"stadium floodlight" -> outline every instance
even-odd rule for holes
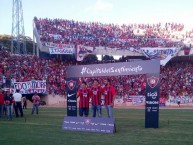
[[[26,54],[26,40],[24,26],[23,13],[22,4],[22,0],[13,0],[12,15],[12,29],[11,46],[11,53],[24,54]]]

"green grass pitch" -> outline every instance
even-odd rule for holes
[[[115,109],[116,123],[117,129],[117,133],[113,134],[105,134],[82,132],[70,131],[66,131],[62,130],[62,125],[63,119],[66,114],[66,108],[40,108],[40,112],[39,115],[30,115],[31,109],[24,110],[25,116],[24,118],[13,118],[13,121],[8,121],[5,119],[0,119],[0,145],[164,145],[193,145],[193,110],[179,109],[160,109],[160,120],[159,124],[161,126],[157,129],[144,129],[144,119],[145,113],[144,109]],[[105,116],[105,112],[103,108],[103,113]]]

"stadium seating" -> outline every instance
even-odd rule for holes
[[[99,46],[103,46],[111,48],[120,48],[124,49],[130,47],[138,48],[141,47],[169,47],[178,46],[182,43],[178,40],[184,38],[189,35],[190,36],[192,32],[188,32],[185,34],[181,35],[184,29],[184,24],[169,23],[161,24],[162,23],[152,24],[132,24],[126,25],[124,24],[120,26],[113,24],[104,24],[97,22],[80,22],[72,20],[54,19],[41,19],[35,18],[34,21],[39,34],[41,42],[44,44],[48,42],[59,44],[67,44],[82,45],[95,47]],[[175,41],[172,40],[175,39]]]
[[[0,63],[0,74],[1,78],[2,86],[6,87],[10,87],[15,80],[20,82],[25,81],[29,81],[34,79],[37,80],[47,80],[47,90],[49,94],[55,94],[64,95],[66,91],[65,92],[66,85],[65,79],[66,79],[65,75],[66,67],[69,65],[74,65],[78,62],[74,61],[67,61],[69,62],[55,60],[57,59],[38,58],[34,56],[13,55],[8,52],[4,50],[0,50],[0,55],[2,59]],[[161,72],[160,77],[161,75],[160,91],[163,96],[167,96],[166,92],[172,94],[176,94],[183,93],[188,95],[192,93],[192,88],[193,64],[190,62],[182,62],[178,63],[176,62],[174,63],[170,63],[164,67],[161,66]],[[120,95],[143,95],[145,92],[145,75],[137,75],[135,76],[124,76],[110,77],[110,78],[116,89],[118,93],[123,93]],[[87,81],[90,87],[94,78],[81,78],[80,81],[84,80]],[[103,80],[103,77],[98,78],[100,82]],[[81,62],[78,63],[81,64]]]

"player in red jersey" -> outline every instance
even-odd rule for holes
[[[78,91],[77,94],[77,98],[80,97],[79,104],[79,114],[81,117],[85,116],[86,118],[89,114],[89,105],[90,93],[90,89],[87,88],[87,86],[86,82],[82,82],[81,87]]]
[[[114,101],[116,93],[115,92],[115,88],[110,84],[110,80],[109,79],[105,79],[104,81],[104,85],[105,85],[103,89],[104,89],[103,92],[105,100],[105,107],[107,112],[107,116],[110,118],[114,117],[113,116],[113,113]]]
[[[93,82],[93,87],[91,89],[91,93],[92,109],[92,117],[96,117],[96,112],[98,113],[98,117],[102,117],[101,108],[101,95],[103,91],[102,87],[100,86],[98,81],[96,78]]]

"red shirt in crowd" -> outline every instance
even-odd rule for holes
[[[0,105],[4,105],[4,94],[2,93],[0,93]]]
[[[112,105],[114,102],[113,103],[114,99],[115,94],[116,96],[115,90],[113,86],[105,86],[103,92],[104,90],[105,101],[105,105]]]
[[[91,91],[91,95],[92,105],[96,106],[101,105],[101,94],[103,91],[103,89],[99,86],[97,87],[92,87],[90,91]]]
[[[79,108],[89,108],[89,104],[90,94],[90,89],[86,88],[87,89],[79,89],[78,92],[80,98],[79,103]]]

